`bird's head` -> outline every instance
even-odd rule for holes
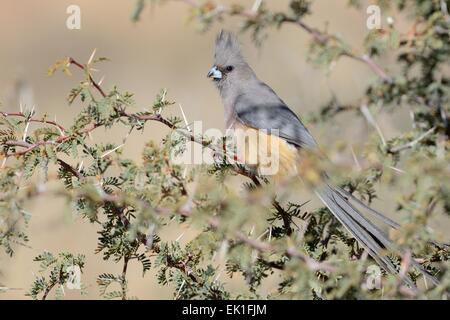
[[[220,89],[235,84],[240,84],[247,79],[251,78],[254,74],[242,55],[239,42],[236,36],[229,32],[222,30],[217,37],[215,46],[214,63],[207,76],[213,80]]]

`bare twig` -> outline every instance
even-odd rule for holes
[[[404,145],[398,146],[390,149],[389,152],[392,153],[397,153],[403,151],[403,150],[412,148],[418,143],[424,139],[435,131],[436,127],[433,127],[427,131],[414,140]]]

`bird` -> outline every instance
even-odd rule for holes
[[[270,142],[276,142],[279,164],[276,176],[288,177],[297,175],[304,180],[302,166],[302,151],[308,151],[317,154],[319,158],[323,158],[316,141],[300,119],[275,92],[272,88],[258,78],[256,74],[243,56],[238,38],[234,33],[223,30],[216,37],[213,67],[207,72],[207,77],[212,79],[220,94],[224,108],[225,128],[246,134],[253,133],[257,134],[261,142],[261,135],[265,143]],[[391,228],[398,228],[399,224],[369,206],[342,188],[332,184],[327,172],[320,172],[320,183],[309,184],[314,193],[325,205],[334,216],[368,253],[386,272],[399,276],[399,272],[394,264],[387,256],[387,252],[401,253],[385,232],[377,226],[362,213],[361,207]],[[440,282],[412,258],[410,263],[422,274],[436,285]],[[237,152],[237,159],[249,159],[250,146],[242,147],[243,152]],[[264,148],[257,146],[252,150],[258,154],[255,159],[267,150],[264,143]],[[412,288],[416,288],[414,282],[408,277],[402,277],[403,281]],[[250,167],[258,171],[262,165],[257,160],[250,163]]]

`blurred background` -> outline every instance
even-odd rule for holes
[[[0,39],[2,46],[0,53],[0,101],[2,111],[19,111],[20,100],[28,108],[34,105],[38,118],[46,114],[69,126],[80,105],[76,103],[69,107],[65,97],[82,77],[81,71],[74,69],[71,78],[59,73],[52,77],[47,77],[47,68],[59,59],[69,56],[85,63],[96,47],[98,56],[105,56],[112,60],[98,65],[99,70],[95,75],[97,80],[104,77],[103,86],[107,91],[117,84],[119,90],[133,92],[138,108],[150,106],[160,89],[167,88],[168,98],[182,105],[189,121],[202,120],[204,128],[223,128],[223,112],[218,93],[205,76],[212,63],[213,45],[217,31],[224,26],[216,25],[205,33],[199,32],[195,22],[188,22],[188,6],[175,1],[145,9],[140,22],[135,24],[129,19],[136,1],[86,0],[57,0],[23,1],[3,0],[0,15]],[[299,114],[315,110],[328,101],[334,91],[341,103],[354,102],[362,93],[367,82],[375,77],[365,65],[343,58],[331,70],[315,69],[305,59],[309,36],[294,26],[286,26],[278,30],[271,30],[268,39],[261,48],[256,48],[247,34],[242,35],[243,51],[261,79],[273,87],[291,108]],[[33,257],[45,250],[56,253],[61,251],[82,252],[87,254],[87,266],[82,281],[87,285],[88,295],[80,296],[79,292],[66,290],[66,297],[74,299],[98,298],[98,291],[95,282],[97,275],[104,272],[119,272],[121,265],[103,262],[101,255],[94,254],[97,236],[95,226],[70,216],[70,210],[61,199],[40,198],[27,208],[32,215],[29,231],[32,247],[18,247],[16,255],[12,259],[0,253],[0,283],[16,290],[0,293],[0,299],[23,298],[33,279],[39,265],[31,263]],[[365,10],[358,11],[347,7],[348,0],[315,0],[313,7],[313,15],[307,18],[308,24],[320,28],[327,26],[353,46],[362,50],[361,43],[367,31]],[[157,284],[151,271],[142,280],[140,266],[132,264],[129,271],[130,293],[143,299],[172,298],[170,290]],[[337,124],[326,129],[309,127],[322,145],[333,143],[340,137],[349,136],[357,143],[367,138],[368,129],[364,121],[353,119],[344,126]],[[141,148],[150,139],[159,139],[168,131],[157,123],[147,124],[144,133],[134,133],[124,148],[124,154],[139,162]],[[401,115],[393,118],[378,114],[379,123],[387,139],[409,125]],[[81,30],[70,30],[66,28],[67,6],[77,4],[81,9]],[[288,0],[268,0],[267,6],[285,10]],[[239,17],[225,22],[226,29],[239,31]],[[122,140],[124,133],[119,129],[108,134],[108,139]],[[105,131],[99,129],[92,134],[94,139],[105,139]],[[184,230],[164,235],[175,238]],[[250,8],[253,1],[239,1]]]

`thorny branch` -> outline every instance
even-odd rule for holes
[[[140,198],[131,199],[127,193],[108,194],[100,191],[100,198],[91,199],[101,205],[105,204],[112,207],[112,211],[127,231],[132,226],[127,210],[134,207],[140,207],[148,209],[157,215],[178,215],[189,217],[192,213],[192,205],[184,206],[180,209],[153,207],[151,203]],[[60,136],[55,135],[54,141],[41,140],[30,144],[31,139],[25,139],[27,130],[26,128],[23,140],[3,142],[5,145],[18,147],[24,149],[5,156],[21,156],[41,146],[47,145],[54,145],[57,149],[59,144],[78,136],[87,134],[104,124],[88,124],[83,128],[69,134],[64,128],[55,121],[49,121],[44,118],[34,118],[34,111],[29,114],[0,112],[3,117],[23,117],[28,129],[28,123],[33,122],[55,126],[60,132]],[[261,236],[255,239],[238,230],[226,236],[226,241],[231,241],[252,248],[255,252],[264,253],[281,252],[285,257],[296,258],[303,262],[310,270],[315,271],[321,270],[331,272],[336,271],[335,267],[315,260],[300,252],[291,245],[281,249],[276,242],[267,242],[259,240]],[[114,119],[127,118],[131,120],[160,122],[171,130],[177,131],[190,141],[200,144],[218,153],[222,151],[204,138],[194,136],[189,130],[184,130],[164,117],[160,113],[144,115],[140,114],[128,113],[121,107],[116,107]],[[337,37],[311,27],[300,18],[296,19],[284,16],[283,22],[295,24],[311,36],[314,42],[322,46],[333,45],[341,40]],[[385,82],[392,82],[391,78],[370,56],[357,54],[351,49],[342,47],[339,56],[345,56],[365,64]],[[198,285],[203,285],[204,280],[200,279],[189,263],[192,262],[192,255],[188,254],[182,261],[170,261],[167,265],[172,268],[176,268],[185,275],[185,279],[190,279]],[[242,16],[250,20],[260,19],[266,13],[254,7],[250,10],[237,10],[232,7],[217,6],[210,14],[225,13]],[[90,73],[90,62],[82,64],[70,57],[67,62],[84,71],[87,79],[83,84],[89,83],[104,99],[109,97],[101,87],[101,82],[96,82]],[[435,132],[435,126],[416,139],[404,145],[392,147],[387,152],[396,153],[411,148]],[[126,277],[129,260],[134,258],[123,254],[123,263],[121,279],[122,299],[127,299],[127,288]],[[62,159],[57,159],[57,163],[80,181],[89,178],[81,171],[76,169]],[[158,244],[150,244],[146,241],[150,236],[138,231],[135,243],[139,248],[141,243],[146,246],[148,250],[154,252],[158,252]],[[232,168],[237,173],[248,178],[257,186],[262,185],[258,177],[244,167],[237,165]],[[285,230],[290,231],[291,215],[275,202],[274,206],[279,212],[282,218]],[[412,257],[408,251],[403,258],[400,268],[401,278],[407,277]],[[223,222],[213,218],[205,223],[212,229],[218,229]],[[262,261],[273,268],[284,269],[284,263],[277,261]],[[397,290],[402,291],[405,296],[414,297],[415,293],[400,285],[400,280]],[[196,0],[177,0],[194,7],[201,8]],[[426,209],[431,212],[436,205],[437,201],[434,198]],[[44,300],[54,285],[45,288]],[[336,106],[336,112],[343,109],[347,110],[347,106]],[[87,198],[88,194],[80,193],[74,197]],[[190,197],[185,189],[184,196]],[[348,110],[355,108],[350,106]]]
[[[25,114],[21,112],[17,113],[11,113],[0,111],[0,114],[6,117],[10,116],[11,117],[21,117],[26,119],[26,121],[31,122],[35,122],[39,123],[48,124],[52,125],[56,127],[60,130],[62,134],[65,132],[65,128],[61,125],[59,124],[55,121],[47,120],[44,118],[43,119],[29,118]]]
[[[287,23],[295,24],[307,33],[312,36],[313,41],[321,45],[325,45],[331,41],[337,40],[335,36],[327,34],[306,24],[301,18],[294,18],[283,15],[278,24]],[[359,55],[355,54],[353,50],[349,49],[344,49],[342,55],[365,64],[379,77],[384,81],[391,83],[392,79],[382,67],[378,64],[367,54]],[[215,7],[214,12],[215,14],[219,15],[223,14],[236,15],[243,17],[247,19],[257,21],[260,16],[260,12],[257,10],[237,10],[221,4]],[[194,8],[199,9],[206,5],[199,4],[196,0],[175,0],[180,1]]]
[[[122,109],[117,109],[119,116],[132,119],[137,119],[141,121],[155,121],[161,123],[169,128],[182,134],[190,141],[201,144],[202,146],[210,148],[217,153],[222,152],[209,142],[200,137],[196,137],[188,131],[180,129],[160,114],[145,115],[129,113]],[[31,151],[40,146],[49,144],[58,146],[57,145],[72,138],[76,134],[82,135],[89,133],[102,125],[96,124],[90,126],[72,135],[62,135],[54,141],[39,141],[33,144],[23,141],[6,141],[4,145],[23,147],[24,150],[6,156],[21,156]],[[302,254],[293,248],[289,248],[285,253],[287,256],[296,258],[304,262],[311,270],[335,271],[334,267],[327,264],[318,262]],[[131,223],[123,212],[126,206],[117,206],[116,203],[121,203],[124,199],[118,195],[101,194],[102,201],[112,204],[116,214],[126,228],[130,227]],[[249,238],[242,233],[237,232],[235,236],[241,242],[245,243],[257,251],[261,252],[266,252],[275,251],[275,248],[267,243],[254,239]],[[143,200],[139,199],[135,199],[141,205],[146,208],[150,208],[157,214],[168,214],[172,213],[179,214],[186,217],[191,215],[191,210],[186,210],[185,206],[174,212],[165,208],[151,208],[150,204]],[[69,57],[69,62],[87,73],[90,82],[103,98],[108,97],[101,87],[88,72],[88,67]],[[248,178],[257,186],[261,186],[259,179],[242,165],[234,165],[233,169],[236,173],[244,176]],[[126,275],[129,259],[130,258],[124,257],[121,283],[122,293],[122,299],[126,299]],[[85,177],[75,168],[63,160],[58,158],[57,162],[81,181]],[[184,273],[191,279],[196,282],[200,281],[186,264],[173,264],[173,267]],[[62,126],[53,121],[48,121],[33,119],[33,121],[56,126],[61,129],[62,134],[66,131]],[[137,234],[137,240],[147,247],[147,236],[139,231]],[[8,113],[2,112],[3,117],[16,116],[25,117],[25,115],[17,113]],[[216,220],[211,220],[209,224],[213,228],[217,228],[220,223]],[[289,221],[285,221],[284,224],[289,224]]]
[[[202,137],[198,137],[186,130],[181,129],[158,113],[149,115],[127,113],[124,109],[117,109],[119,117],[121,117],[143,121],[153,121],[158,122],[173,130],[175,130],[189,140],[189,141],[201,144],[201,145],[210,149],[217,154],[228,156],[224,151],[217,148],[209,141],[206,140]],[[75,132],[71,135],[62,135],[53,141],[41,140],[32,144],[24,141],[13,141],[11,140],[4,142],[4,145],[22,147],[26,149],[5,156],[21,156],[28,152],[29,152],[42,145],[54,145],[57,147],[62,143],[75,137],[75,135],[81,135],[88,134],[103,125],[99,124],[93,124],[88,127],[78,132]],[[103,98],[106,98],[107,96],[101,87],[93,78],[89,73],[87,66],[78,62],[73,58],[69,58],[68,61],[82,70],[88,73],[88,77],[90,82]],[[253,173],[245,168],[245,166],[236,164],[232,166],[236,173],[250,178],[254,182],[258,180]],[[61,129],[62,133],[66,130],[62,126],[53,121],[41,121],[35,120],[35,121],[54,125]],[[3,116],[23,116],[22,114],[1,112]]]

